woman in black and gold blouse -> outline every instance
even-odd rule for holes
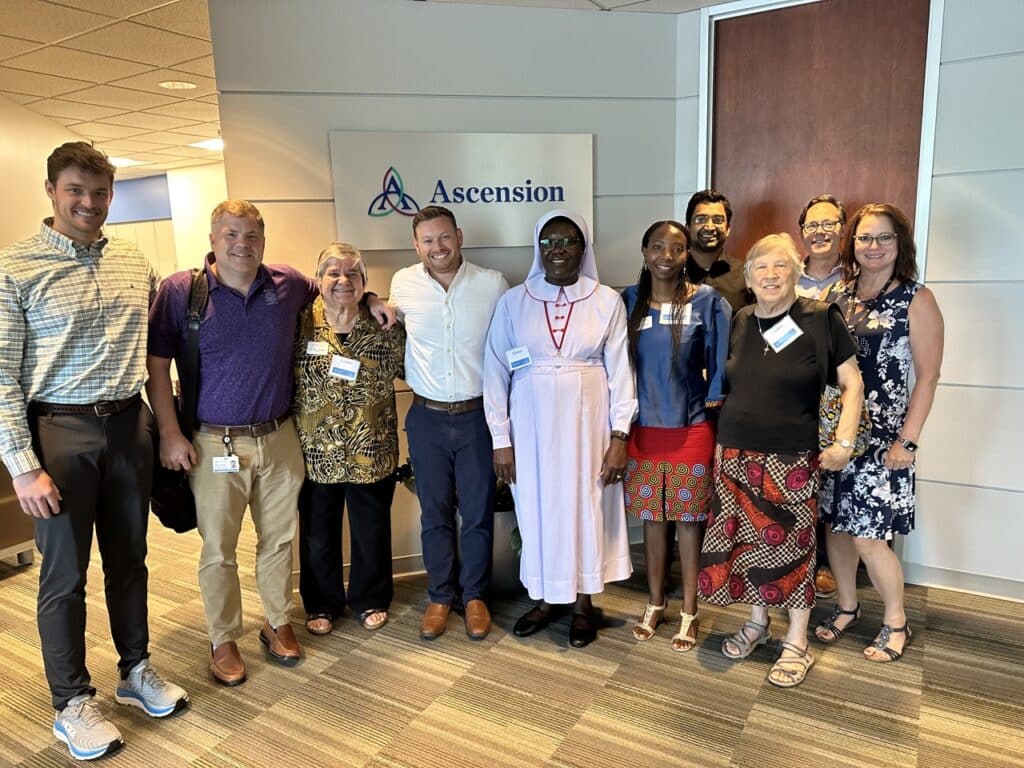
[[[295,413],[306,466],[306,479],[299,501],[300,527],[300,592],[307,615],[306,629],[313,634],[328,634],[346,606],[341,541],[343,509],[347,501],[351,539],[351,566],[347,601],[366,629],[374,630],[384,626],[393,594],[390,513],[395,487],[394,471],[398,460],[397,420],[394,379],[403,373],[405,330],[400,324],[384,331],[370,314],[365,301],[366,269],[359,251],[346,243],[332,243],[319,255],[317,273],[320,296],[300,314],[295,347]]]

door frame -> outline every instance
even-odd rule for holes
[[[917,190],[914,224],[919,274],[925,275],[928,244],[932,181],[934,164],[934,151],[944,0],[930,0],[927,40]],[[697,179],[699,188],[709,187],[711,178],[713,90],[714,25],[720,20],[812,3],[821,0],[735,0],[729,3],[700,8],[699,27],[698,133]]]

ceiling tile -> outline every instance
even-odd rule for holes
[[[214,105],[219,107],[219,98],[217,94],[208,95],[206,96],[200,97],[196,100],[206,103]]]
[[[150,113],[191,119],[199,121],[208,122],[219,120],[219,111],[216,106],[196,101],[184,101],[165,106],[157,107],[146,110]]]
[[[215,78],[214,59],[212,55],[203,57],[187,62],[183,62],[175,65],[174,69],[184,72],[202,75],[211,78]]]
[[[63,118],[72,118],[76,121],[84,121],[101,119],[116,114],[121,110],[89,104],[75,102],[58,99],[46,99],[30,104],[29,108],[48,117]]]
[[[216,122],[211,122],[207,123],[197,123],[183,127],[170,129],[171,132],[187,134],[193,135],[205,138],[211,138],[220,136],[220,125]]]
[[[33,95],[40,97],[50,97],[81,89],[93,85],[90,82],[8,68],[0,66],[0,90]]]
[[[158,9],[133,17],[132,21],[155,27],[189,35],[207,40],[211,39],[208,9],[206,0],[178,0],[178,2],[164,6]]]
[[[0,95],[10,100],[23,105],[39,100],[39,97],[35,96],[5,91],[0,91]]]
[[[51,2],[109,16],[120,19],[133,14],[149,10],[165,4],[168,0],[51,0]]]
[[[160,150],[154,150],[154,154],[175,155],[182,158],[207,158],[213,153],[209,150],[184,145]]]
[[[183,97],[189,99],[216,93],[216,84],[215,80],[194,74],[165,69],[155,69],[142,74],[110,82],[112,85],[155,93],[165,96],[177,94],[177,98]],[[170,91],[159,86],[160,81],[183,80],[195,83],[198,88],[185,91]]]
[[[223,161],[223,157],[217,157],[217,158],[201,160],[199,159],[188,159],[175,161],[171,161],[166,163],[162,163],[161,166],[166,169],[173,169],[187,167],[194,167],[200,165],[204,165]]]
[[[204,137],[198,135],[167,131],[161,131],[142,133],[138,133],[138,129],[133,129],[127,128],[124,130],[136,130],[135,138],[141,141],[145,141],[172,146],[183,146],[194,142],[203,140]]]
[[[714,5],[719,0],[648,0],[637,5],[628,7],[622,10],[634,11],[662,13],[680,13],[697,9],[708,6]]]
[[[167,162],[169,158],[166,154],[157,154],[146,152],[131,152],[130,155],[131,159],[147,163],[162,163]]]
[[[39,46],[41,43],[0,35],[0,60],[23,53]]]
[[[113,107],[117,107],[123,110],[141,110],[153,107],[173,105],[177,102],[175,98],[107,85],[99,85],[65,94],[65,99]]]
[[[146,65],[58,46],[49,46],[5,61],[3,66],[60,76],[70,74],[80,79],[95,83],[102,83],[139,74],[150,68]]]
[[[94,14],[37,0],[3,0],[3,30],[6,35],[38,42],[53,42],[69,36],[75,35],[111,22],[109,17]]]
[[[166,149],[165,145],[131,139],[116,139],[97,144],[100,148],[109,153],[117,153],[115,154],[138,152],[152,152],[156,154],[163,154],[162,150]]]
[[[112,124],[151,130],[168,130],[181,128],[196,123],[196,121],[177,117],[156,115],[142,112],[127,112],[103,121]]]
[[[132,127],[113,125],[101,122],[91,121],[73,124],[73,128],[77,132],[97,140],[121,139],[142,133],[142,129]]]
[[[212,46],[210,42],[126,21],[122,21],[105,28],[76,37],[63,43],[67,47],[89,51],[116,51],[120,58],[151,64],[155,66],[170,66],[183,61],[190,61],[203,56],[212,54]]]

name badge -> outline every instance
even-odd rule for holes
[[[685,325],[689,325],[694,322],[692,308],[692,304],[687,303],[684,308],[682,322]]]
[[[338,355],[333,355],[330,368],[330,375],[343,380],[352,382],[356,380],[361,363],[357,360]]]
[[[507,351],[506,355],[510,369],[514,371],[528,366],[532,364],[532,358],[526,346],[520,346]]]
[[[661,304],[659,319],[659,324],[664,325],[671,325],[673,321],[674,304]]]
[[[778,322],[762,334],[765,340],[776,353],[780,352],[804,334],[803,332],[791,317],[788,315]]]
[[[237,455],[230,455],[228,456],[217,456],[212,458],[212,470],[216,473],[233,473],[239,471],[239,460]]]
[[[649,315],[642,319],[639,326],[639,330],[645,330],[653,328],[653,318]]]
[[[307,341],[306,354],[312,356],[323,356],[329,353],[329,344],[325,341]]]

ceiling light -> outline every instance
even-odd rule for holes
[[[188,146],[213,151],[222,151],[224,146],[223,138],[217,137],[189,144]]]
[[[111,164],[118,168],[123,168],[145,164],[141,161],[128,158],[118,157],[107,157]]]
[[[197,84],[189,81],[176,81],[171,80],[159,82],[159,87],[170,90],[188,90],[198,88]]]

